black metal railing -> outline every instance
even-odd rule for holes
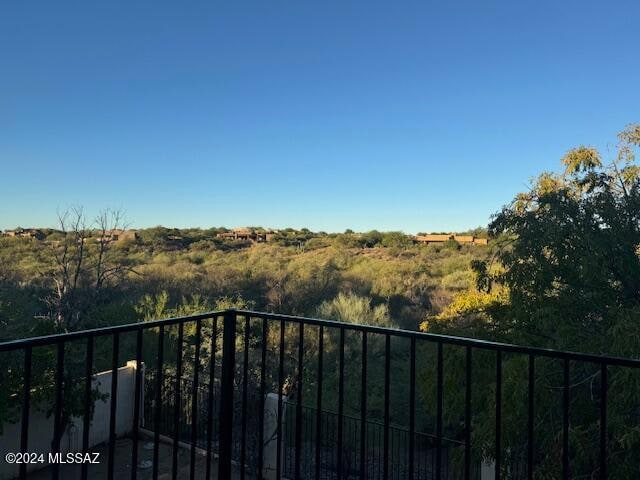
[[[383,470],[382,450],[385,424],[367,419],[363,425],[361,417],[343,414],[343,470],[345,477],[361,478],[360,472],[359,443],[363,426],[365,430],[366,444],[365,472],[362,478],[381,479]],[[162,372],[161,399],[157,404],[158,371],[148,369],[145,373],[144,417],[143,425],[166,437],[175,437],[174,424],[176,380],[172,371]],[[181,380],[180,424],[185,426],[178,434],[180,442],[191,444],[195,441],[190,427],[193,423],[194,406],[190,399],[193,391],[197,397],[196,408],[196,418],[206,418],[206,408],[209,403],[209,382],[202,383],[194,391],[192,378],[183,378]],[[337,470],[337,436],[338,414],[324,409],[320,414],[323,439],[320,449],[320,464],[324,479],[335,478]],[[390,438],[389,479],[408,479],[409,431],[406,427],[391,424],[389,428]],[[301,426],[301,464],[302,478],[313,478],[308,474],[314,469],[316,429],[315,420],[318,414],[315,407],[303,406]],[[423,432],[415,431],[415,457],[414,480],[430,480],[435,470],[435,435]],[[296,402],[284,401],[286,413],[284,422],[283,473],[284,478],[294,478],[296,452],[295,447],[297,416]],[[249,465],[257,465],[257,438],[252,439],[244,454],[244,462],[240,438],[235,437],[232,448],[232,459],[234,463],[248,465],[247,471],[255,471]],[[450,451],[464,448],[464,442],[443,438],[443,478],[452,478]],[[201,422],[196,424],[195,445],[206,450],[207,442],[206,425]],[[214,394],[212,400],[214,411],[219,408],[219,386],[215,385],[213,390]],[[214,424],[213,436],[213,451],[217,452],[219,433]],[[247,395],[247,404],[258,405],[258,399],[254,393]],[[479,470],[475,469],[474,478],[478,478]]]
[[[343,425],[342,472],[344,478],[363,478],[377,480],[383,479],[384,466],[383,449],[385,426],[382,422],[367,420],[363,423],[360,417],[344,414],[342,420]],[[389,438],[388,479],[393,480],[411,479],[416,480],[428,480],[433,478],[436,462],[435,435],[418,431],[414,431],[413,477],[409,477],[409,428],[392,424],[388,426]],[[314,478],[310,473],[314,468],[315,439],[318,438],[314,421],[318,415],[317,409],[310,407],[302,407],[302,421],[298,424],[296,402],[284,402],[290,412],[285,418],[284,451],[284,466],[283,475],[287,478],[295,478],[295,469],[296,455],[300,455],[302,478]],[[337,413],[324,410],[319,413],[321,420],[322,441],[320,445],[320,465],[324,474],[322,478],[336,478],[338,470],[337,439],[340,418]],[[442,479],[453,479],[451,452],[455,449],[465,448],[463,443],[454,439],[442,438]],[[296,425],[300,425],[302,438],[301,452],[296,451]],[[480,470],[476,467],[471,478],[479,478]],[[360,448],[361,434],[365,437],[364,449]]]
[[[620,450],[609,424],[611,371],[640,372],[640,360],[567,352],[417,332],[249,311],[229,310],[191,316],[0,343],[1,361],[8,367],[1,377],[6,421],[20,421],[20,452],[29,452],[29,416],[37,402],[49,401],[52,418],[51,452],[60,452],[60,440],[72,417],[83,417],[82,452],[88,451],[96,393],[92,381],[99,370],[111,370],[107,478],[114,479],[118,377],[117,372],[123,361],[134,357],[136,363],[131,438],[131,480],[137,480],[141,427],[153,432],[153,479],[159,477],[159,445],[164,435],[171,438],[173,479],[178,475],[180,442],[189,444],[189,478],[261,478],[265,469],[271,469],[277,478],[349,479],[354,478],[407,479],[477,478],[480,460],[493,465],[495,478],[534,478],[538,470],[557,460],[557,478],[572,478],[576,461],[572,424],[583,422],[594,438],[592,477],[607,478],[609,469],[628,453]],[[546,428],[557,423],[557,452],[540,452],[537,443]],[[199,447],[207,452],[204,471],[196,471],[196,451]],[[571,409],[579,403],[590,414],[587,424]],[[638,421],[638,398],[632,401],[628,421]],[[142,376],[142,362],[157,373],[146,380]],[[519,367],[520,375],[505,374],[505,365]],[[51,464],[52,479],[60,478],[59,464]],[[560,395],[559,407],[541,394]],[[27,478],[26,464],[20,464],[19,478]],[[275,397],[271,420],[265,413]],[[525,388],[520,391],[513,386],[521,379]],[[473,401],[483,392],[483,404]],[[615,443],[617,450],[613,456],[609,447]],[[89,477],[85,466],[80,477]]]

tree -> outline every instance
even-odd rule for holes
[[[640,146],[640,124],[629,127],[619,135],[618,153],[608,166],[603,165],[600,153],[593,148],[579,147],[568,152],[562,159],[565,169],[561,174],[542,173],[530,191],[519,195],[494,218],[489,227],[491,236],[504,238],[495,258],[502,269],[492,273],[487,262],[479,262],[475,266],[482,289],[488,292],[496,285],[508,288],[508,302],[492,311],[493,318],[499,320],[501,330],[517,331],[521,341],[544,346],[622,355],[633,355],[637,349],[615,335],[616,326],[625,313],[640,307],[640,258],[637,251],[640,240],[640,169],[635,164],[634,147]]]
[[[106,210],[99,213],[93,224],[95,231],[88,226],[85,214],[82,208],[76,207],[58,215],[59,226],[61,234],[60,239],[50,242],[53,261],[47,275],[51,285],[51,290],[44,298],[48,311],[46,317],[53,321],[56,330],[73,330],[79,328],[88,310],[97,303],[102,292],[108,286],[115,287],[130,273],[135,271],[130,262],[113,247],[116,240],[114,232],[126,228],[122,212],[117,210]]]
[[[362,247],[367,248],[372,248],[378,246],[382,242],[383,238],[383,234],[375,229],[370,231],[362,234],[360,239],[360,243]]]
[[[401,232],[385,232],[382,237],[381,243],[384,247],[401,249],[406,248],[412,245],[412,241],[410,237]]]
[[[493,259],[472,264],[478,279],[476,289],[459,295],[449,308],[425,324],[423,328],[530,345],[632,357],[640,350],[640,337],[637,333],[640,314],[640,168],[635,163],[636,150],[640,145],[640,125],[630,125],[620,134],[616,156],[606,165],[597,149],[583,146],[570,150],[562,159],[564,170],[560,173],[546,172],[539,176],[529,191],[520,194],[494,217],[489,226],[489,234],[498,239]],[[572,472],[591,478],[597,475],[598,410],[600,373],[597,365],[574,364],[571,371],[571,416]],[[618,394],[609,400],[610,456],[615,459],[609,472],[612,478],[632,478],[640,467],[640,458],[632,454],[640,445],[636,415],[640,398],[640,378],[630,372],[616,369],[609,379],[611,390]],[[552,400],[561,387],[561,366],[541,360],[536,368],[537,397],[536,444],[539,454],[536,460],[537,474],[551,478],[557,470],[558,457],[541,453],[561,451],[561,433],[557,419],[562,417],[560,402]],[[527,400],[522,356],[511,356],[504,362],[503,393],[514,402],[523,406]],[[520,434],[527,409],[514,410],[503,432],[512,467],[522,460],[527,441]],[[492,455],[493,417],[483,410],[478,414],[473,436],[487,457]],[[474,381],[494,384],[490,364],[474,368]],[[484,388],[473,401],[474,405],[492,405],[492,388]],[[455,351],[449,368],[456,368]]]
[[[114,248],[117,232],[125,228],[122,211],[114,210],[105,210],[98,215],[92,225],[88,225],[83,209],[78,206],[58,215],[59,229],[58,235],[52,235],[48,242],[51,249],[51,262],[45,275],[49,289],[44,298],[47,312],[39,318],[46,324],[43,333],[74,330],[83,328],[85,319],[89,317],[90,310],[101,303],[104,291],[109,287],[116,287],[133,269],[121,253]],[[65,347],[65,359],[64,366],[60,438],[73,421],[73,417],[83,413],[85,408],[83,399],[84,385],[79,379],[84,378],[84,345],[70,341]],[[31,383],[33,389],[31,401],[35,409],[44,409],[49,416],[53,411],[51,399],[55,398],[56,354],[55,348],[48,346],[34,350],[32,363],[33,367]],[[14,355],[9,358],[5,355],[2,361],[9,366],[10,375],[0,379],[2,390],[0,397],[0,426],[6,421],[16,421],[19,410],[16,400],[20,398],[22,383],[17,364],[21,360]],[[89,406],[93,416],[94,400],[106,398],[95,389],[91,394],[93,400]],[[104,339],[98,339],[96,343],[100,344]],[[0,308],[4,311],[4,307],[0,302]]]

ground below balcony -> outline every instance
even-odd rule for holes
[[[117,439],[115,445],[114,480],[131,480],[131,462],[132,440],[128,438]],[[153,438],[142,438],[138,443],[138,453],[139,457],[137,479],[142,480],[152,480]],[[158,480],[172,480],[172,444],[160,442],[159,447]],[[100,453],[100,464],[89,464],[87,479],[107,479],[108,446],[102,446],[91,450]],[[184,447],[179,449],[178,458],[178,480],[186,480],[190,479],[190,449]],[[81,476],[81,466],[77,464],[60,465],[60,480],[79,480]],[[196,452],[196,463],[195,476],[196,480],[205,479],[206,473],[206,458],[203,451],[202,454]],[[50,480],[52,474],[50,466],[34,472],[27,476],[28,480]],[[211,476],[212,480],[218,480],[218,464],[215,458],[212,462]],[[239,472],[235,472],[231,480],[240,480]],[[247,479],[254,478],[246,474]]]

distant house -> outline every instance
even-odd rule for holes
[[[419,235],[413,238],[417,243],[423,243],[427,244],[432,243],[443,243],[449,240],[453,240],[454,235],[450,234],[429,234],[425,235]]]
[[[103,232],[98,232],[99,236],[96,240],[98,242],[115,242],[127,240],[137,240],[139,237],[137,231],[133,230],[115,229],[107,230]]]
[[[428,234],[426,235],[420,235],[413,237],[415,242],[425,244],[442,243],[453,240],[461,244],[465,244],[488,245],[488,238],[480,238],[470,235],[442,234]]]
[[[30,228],[21,228],[19,227],[13,230],[5,230],[2,235],[6,237],[23,238],[27,238],[41,241],[45,239],[46,235],[40,229]]]
[[[254,243],[260,243],[272,241],[275,234],[273,231],[257,231],[253,229],[245,228],[236,228],[231,231],[217,234],[216,237],[221,239],[250,241]]]

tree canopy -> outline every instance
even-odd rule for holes
[[[542,173],[527,192],[521,193],[492,218],[488,234],[497,239],[489,259],[473,261],[476,286],[457,295],[449,306],[422,325],[423,329],[545,347],[630,357],[636,357],[640,347],[640,337],[637,333],[640,315],[640,170],[635,162],[640,140],[640,125],[631,125],[619,134],[615,156],[606,162],[598,150],[584,146],[570,150],[562,159],[563,171]],[[597,473],[598,416],[600,372],[597,365],[571,364],[571,429],[572,461],[576,477],[582,474],[590,478]],[[612,369],[608,387],[618,395],[609,404],[611,436],[610,450],[617,460],[610,476],[630,479],[640,466],[638,457],[631,454],[640,444],[635,418],[640,397],[640,377],[633,372]],[[541,411],[536,417],[537,470],[543,478],[555,478],[558,462],[556,457],[543,453],[560,451],[561,404],[557,396],[561,383],[562,365],[540,359],[536,370],[537,402]],[[504,361],[503,395],[520,406],[527,401],[525,358],[513,355]],[[526,447],[526,440],[519,434],[525,421],[526,409],[516,408],[505,414],[511,420],[504,425],[509,455],[516,464]],[[485,445],[484,455],[492,456],[493,419],[484,412],[478,417],[475,433],[477,443]],[[475,369],[474,376],[495,382],[490,362]],[[492,388],[477,392],[474,402],[486,405],[493,403]],[[451,360],[451,369],[457,369],[456,360]]]

